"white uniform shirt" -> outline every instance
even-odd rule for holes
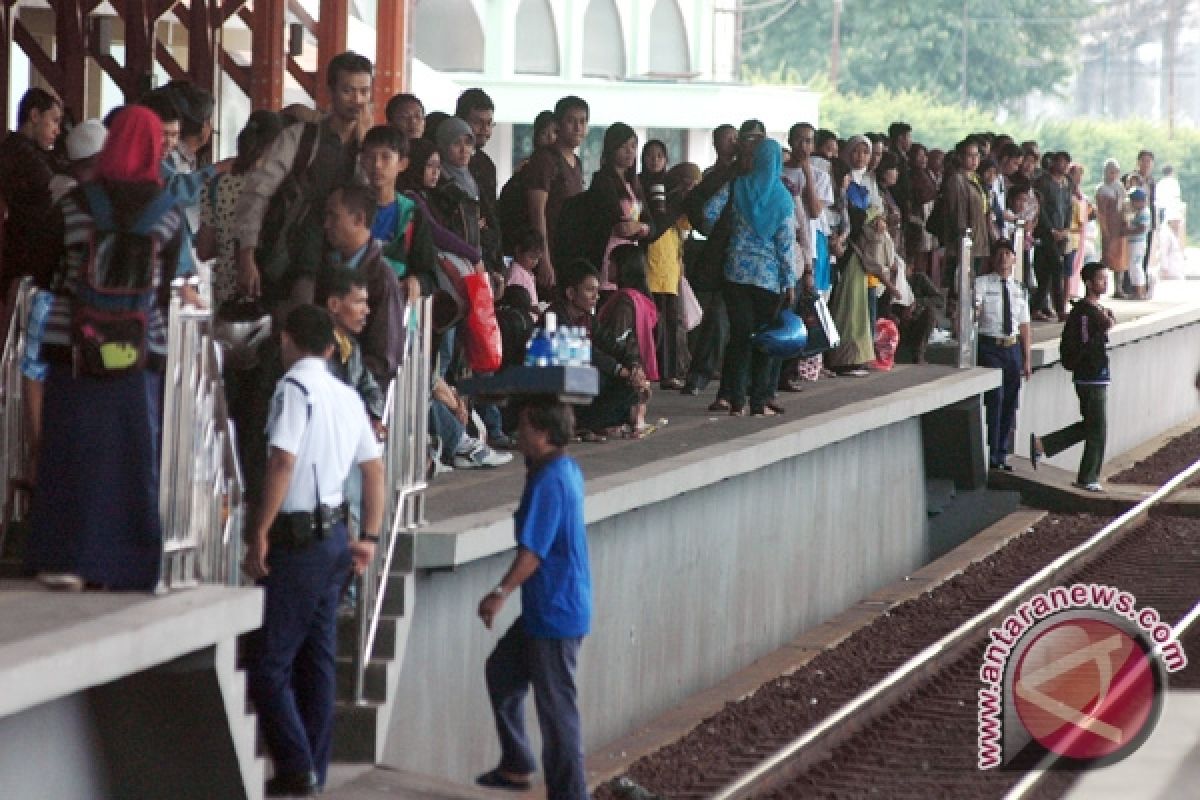
[[[976,301],[979,310],[978,317],[978,331],[980,335],[1000,338],[1005,337],[1003,319],[1003,280],[997,274],[992,273],[975,278]],[[1019,335],[1020,324],[1028,324],[1030,320],[1029,308],[1024,289],[1011,276],[1007,279],[1010,297],[1010,311],[1012,318],[1012,331],[1010,335]]]
[[[343,484],[354,465],[380,457],[380,449],[359,394],[329,373],[326,362],[318,357],[306,357],[297,361],[278,384],[272,400],[267,427],[268,444],[295,456],[295,468],[281,509],[283,513],[314,510],[319,488],[321,504],[338,507],[343,501]]]

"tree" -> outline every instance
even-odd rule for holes
[[[944,102],[964,102],[991,109],[1009,106],[1033,91],[1058,93],[1077,60],[1079,24],[1095,10],[1091,0],[1062,0],[1050,5],[1041,0],[790,0],[745,4],[742,47],[745,65],[762,73],[810,74],[829,70],[835,4],[842,3],[839,25],[840,61],[837,78],[838,90],[866,94],[880,87],[893,91],[922,90]]]

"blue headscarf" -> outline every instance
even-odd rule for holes
[[[753,167],[750,173],[737,178],[734,185],[733,196],[736,210],[753,228],[759,236],[768,241],[773,239],[779,228],[795,211],[793,198],[782,182],[782,151],[780,145],[773,140],[764,138],[755,149]]]

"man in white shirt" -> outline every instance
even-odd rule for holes
[[[267,431],[270,448],[265,486],[248,545],[243,569],[266,590],[263,626],[253,643],[248,682],[268,751],[274,762],[274,776],[266,785],[266,796],[312,796],[322,789],[331,753],[335,685],[336,617],[340,596],[353,570],[360,573],[372,559],[382,523],[384,499],[384,468],[378,444],[360,396],[331,373],[327,363],[335,344],[333,324],[327,312],[312,305],[300,305],[287,316],[282,333],[281,351],[286,372],[272,399]],[[362,533],[359,541],[348,543],[343,485],[355,464],[362,470]]]
[[[995,243],[990,261],[991,271],[974,279],[978,330],[978,364],[982,367],[993,367],[1002,369],[1002,386],[985,393],[990,468],[1012,472],[1008,463],[1009,443],[1014,426],[1022,377],[1028,381],[1032,374],[1030,355],[1031,344],[1029,307],[1024,290],[1012,275],[1016,257],[1010,242]]]

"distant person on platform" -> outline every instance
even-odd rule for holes
[[[476,779],[482,787],[526,791],[537,767],[524,727],[524,700],[532,685],[543,744],[542,763],[548,797],[558,800],[585,800],[587,796],[575,675],[578,650],[590,627],[592,598],[588,550],[584,518],[584,482],[579,466],[565,453],[573,434],[572,408],[549,396],[526,399],[519,407],[518,445],[528,465],[525,489],[514,519],[518,554],[502,581],[479,602],[478,615],[489,629],[511,593],[521,587],[521,614],[497,644],[486,665],[486,679],[502,751],[500,765]]]
[[[554,241],[559,215],[566,200],[584,190],[581,158],[577,152],[587,135],[590,112],[588,104],[578,96],[565,96],[557,102],[554,111],[558,124],[558,135],[554,145],[536,150],[524,169],[528,224],[542,235],[545,244],[542,258],[538,265],[537,282],[548,297],[556,283],[554,265],[551,258],[551,246]]]
[[[53,257],[58,244],[48,223],[52,205],[50,183],[57,169],[52,153],[63,117],[63,102],[55,95],[35,86],[26,92],[19,103],[17,128],[0,142],[0,193],[8,205],[0,261],[0,307],[10,298],[10,290],[24,275],[34,275],[36,285],[48,287],[50,274],[57,266]]]
[[[1015,253],[1010,242],[1003,241],[996,244],[991,257],[991,272],[974,279],[979,328],[978,361],[980,367],[1000,368],[1002,372],[1002,386],[987,392],[985,396],[990,468],[1011,472],[1013,468],[1008,463],[1008,443],[1014,427],[1022,377],[1027,381],[1032,375],[1030,355],[1031,342],[1029,309],[1024,289],[1013,276]]]
[[[1083,267],[1081,275],[1086,294],[1072,309],[1063,330],[1063,344],[1060,348],[1065,350],[1068,337],[1078,337],[1079,352],[1073,373],[1073,379],[1080,406],[1082,420],[1046,436],[1030,435],[1030,458],[1035,469],[1040,458],[1053,456],[1083,440],[1085,445],[1074,486],[1090,492],[1099,493],[1105,491],[1099,481],[1107,435],[1106,416],[1107,389],[1111,379],[1106,348],[1108,331],[1117,323],[1112,311],[1101,307],[1100,302],[1108,288],[1108,269],[1100,262],[1090,262]]]
[[[313,796],[323,788],[331,753],[335,691],[336,624],[339,601],[352,569],[360,574],[372,560],[382,523],[384,494],[384,469],[378,444],[359,395],[331,373],[327,363],[335,348],[334,324],[326,311],[308,304],[294,308],[284,322],[281,347],[286,374],[276,387],[267,428],[270,450],[263,498],[245,555],[244,570],[265,589],[264,620],[252,646],[248,683],[268,752],[274,763],[274,776],[266,784],[266,796]],[[355,466],[363,472],[361,535],[358,541],[348,542],[343,486]]]
[[[473,88],[464,91],[458,98],[455,115],[467,123],[474,137],[474,150],[468,165],[468,170],[477,184],[479,196],[479,212],[481,220],[480,242],[485,266],[492,272],[503,272],[500,232],[496,206],[498,191],[496,164],[483,149],[491,139],[494,129],[494,102],[483,89]]]
[[[236,209],[236,232],[239,243],[238,286],[242,293],[252,297],[262,296],[270,307],[312,302],[315,282],[321,263],[323,245],[322,228],[326,202],[335,187],[349,183],[356,174],[361,140],[374,124],[371,103],[373,67],[368,59],[351,51],[334,56],[327,68],[326,78],[331,98],[330,112],[319,124],[297,123],[284,129],[267,151],[258,167],[248,174]],[[291,183],[299,159],[309,207],[303,208],[286,199],[293,193],[279,190]],[[291,227],[287,241],[271,240],[282,232],[278,228],[292,210],[304,211],[304,217]],[[260,246],[286,248],[286,253],[271,253],[267,263],[259,263],[269,255]],[[276,274],[267,274],[268,266],[280,271]]]

